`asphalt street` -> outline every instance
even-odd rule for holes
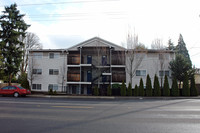
[[[57,98],[40,98],[22,97],[18,98],[8,97],[0,97],[0,133],[14,133],[12,132],[20,133],[200,133],[200,99],[173,99],[169,100],[161,99],[128,99],[124,100],[104,99],[79,99]]]

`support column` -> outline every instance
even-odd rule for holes
[[[112,66],[111,68],[112,62],[112,47],[110,47],[110,74],[111,72],[110,79],[110,85],[112,89],[112,83],[111,85],[112,81]]]

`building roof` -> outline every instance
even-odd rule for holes
[[[115,49],[116,50],[125,50],[125,48],[110,42],[98,37],[93,37],[95,38],[92,38],[80,43],[69,48],[67,50],[71,51],[76,50],[79,48],[86,47],[101,47],[103,46],[108,47],[112,48],[111,47]]]
[[[61,52],[66,51],[66,49],[30,49],[29,52]]]
[[[57,52],[72,51],[76,51],[79,49],[77,48],[88,47],[100,47],[104,46],[105,47],[114,48],[115,50],[124,51],[124,50],[129,51],[133,49],[127,49],[123,47],[108,41],[98,37],[94,37],[92,38],[77,44],[73,46],[66,49],[31,49],[28,51],[33,52]],[[161,49],[162,50],[156,49],[136,49],[135,51],[141,52],[144,51],[150,53],[157,53],[161,52],[170,53],[174,53],[174,51],[173,50]]]

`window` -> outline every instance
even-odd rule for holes
[[[33,90],[41,90],[41,84],[33,84],[32,87]]]
[[[33,53],[33,57],[38,59],[41,58],[42,58],[43,54],[44,53]]]
[[[59,58],[59,55],[61,54],[57,53],[49,53],[49,57],[50,59]]]
[[[33,69],[33,74],[36,74],[41,75],[42,73],[42,69]]]
[[[16,86],[21,89],[26,89],[20,86]]]
[[[102,66],[106,66],[107,64],[107,56],[105,55],[103,56],[102,57]]]
[[[48,88],[50,91],[50,89],[54,90],[58,90],[58,85],[56,84],[49,84]]]
[[[164,75],[169,76],[169,70],[160,70],[159,72],[159,76],[166,76]]]
[[[146,76],[146,70],[136,70],[136,76]]]
[[[88,55],[87,58],[87,64],[92,64],[92,56]]]
[[[0,89],[7,90],[8,88],[8,86],[4,87]]]
[[[13,86],[9,86],[9,90],[13,90],[17,89],[17,88]]]
[[[59,70],[57,69],[49,69],[49,75],[58,75],[59,74]]]

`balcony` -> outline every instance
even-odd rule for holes
[[[112,65],[125,65],[125,58],[123,57],[113,57],[112,60]]]
[[[112,76],[112,82],[124,82],[122,81],[126,82],[126,74],[124,73],[113,73]]]
[[[80,63],[80,56],[78,55],[69,55],[68,58],[67,62],[69,66],[70,65],[79,65]]]
[[[78,73],[68,73],[67,76],[67,81],[70,82],[68,81],[75,82],[79,82],[80,80],[80,74]]]

